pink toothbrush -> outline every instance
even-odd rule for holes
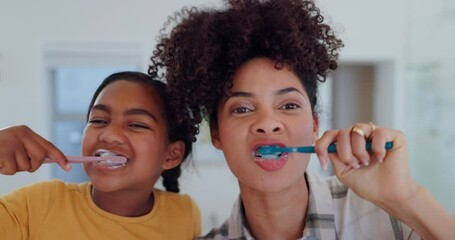
[[[126,159],[125,157],[119,156],[97,156],[99,157],[91,156],[66,156],[67,159],[69,163],[75,163],[96,162],[100,162],[104,165],[114,166],[120,164],[125,164],[127,160]],[[42,163],[54,163],[56,162],[49,158],[45,158],[44,162]]]

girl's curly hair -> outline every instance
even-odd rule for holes
[[[173,105],[182,118],[191,118],[194,124],[188,131],[195,134],[198,132],[198,125],[205,116],[213,125],[217,123],[218,104],[222,97],[229,93],[231,87],[234,74],[241,65],[252,58],[265,57],[274,60],[276,68],[290,67],[299,77],[308,94],[314,113],[317,103],[317,90],[319,82],[324,82],[329,72],[337,68],[338,51],[344,44],[335,36],[330,26],[323,23],[323,17],[313,1],[291,0],[227,0],[226,8],[221,10],[211,9],[184,8],[170,17],[162,31],[159,41],[151,58],[152,63],[149,69],[149,74],[155,77],[165,78],[168,83]],[[169,33],[165,30],[175,24]]]

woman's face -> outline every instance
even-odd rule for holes
[[[167,126],[162,109],[162,102],[158,94],[152,87],[133,82],[118,80],[106,86],[100,93],[90,111],[88,122],[84,132],[82,144],[82,155],[87,156],[95,156],[99,154],[99,150],[106,150],[117,155],[125,156],[128,161],[123,167],[106,167],[97,163],[84,163],[84,168],[95,188],[102,191],[137,190],[151,190],[163,170],[169,168],[166,161],[170,159],[170,151],[172,144],[169,143]]]
[[[290,187],[299,180],[305,178],[303,174],[307,167],[310,155],[296,153],[284,154],[279,158],[272,161],[263,161],[255,156],[254,152],[261,146],[268,145],[293,146],[301,146],[312,145],[317,135],[317,123],[314,119],[308,96],[298,77],[286,67],[278,71],[274,66],[274,62],[266,58],[256,58],[247,62],[238,69],[233,80],[232,93],[220,102],[218,116],[218,128],[212,128],[212,141],[217,148],[223,151],[230,169],[238,179],[241,187],[247,187],[263,192],[276,192]]]

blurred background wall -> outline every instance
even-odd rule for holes
[[[455,3],[450,0],[435,0],[430,3],[422,0],[347,0],[343,1],[321,0],[318,3],[328,23],[332,25],[344,41],[345,47],[341,53],[339,68],[322,88],[321,101],[322,129],[348,127],[354,122],[371,120],[380,125],[402,130],[408,136],[411,168],[417,181],[429,189],[450,211],[455,212],[454,193],[449,189],[454,189],[455,162],[450,151],[455,145],[455,129],[451,126],[455,118],[454,69],[455,53],[452,49],[455,36]],[[55,143],[67,153],[77,154],[80,141],[80,130],[83,126],[83,117],[90,97],[99,81],[113,71],[130,69],[146,71],[149,57],[156,43],[155,39],[168,16],[183,6],[219,6],[221,1],[207,0],[178,0],[168,1],[146,0],[116,1],[60,1],[54,0],[32,1],[18,0],[14,1],[0,0],[0,128],[12,125],[25,124]],[[187,170],[181,180],[183,192],[191,194],[202,210],[204,232],[221,223],[229,214],[232,204],[238,193],[237,182],[224,163],[222,155],[211,147],[207,135],[196,146],[195,161]],[[63,173],[50,164],[32,174],[22,173],[12,176],[0,176],[0,195],[29,183],[56,177],[77,181],[83,180],[79,169],[72,175]],[[330,172],[322,172],[316,161],[312,161],[310,167],[324,175],[330,175]]]

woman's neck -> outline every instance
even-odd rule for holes
[[[119,192],[102,192],[97,190],[92,186],[91,192],[91,196],[95,204],[100,208],[110,213],[121,216],[128,217],[135,217],[142,216],[147,214],[153,209],[154,203],[154,196],[153,192],[125,192],[127,191]]]
[[[298,239],[302,236],[305,225],[308,203],[308,189],[305,177],[302,174],[302,178],[290,188],[280,192],[274,193],[266,193],[260,192],[240,186],[241,192],[241,196],[245,212],[245,215],[249,230],[255,239]]]

